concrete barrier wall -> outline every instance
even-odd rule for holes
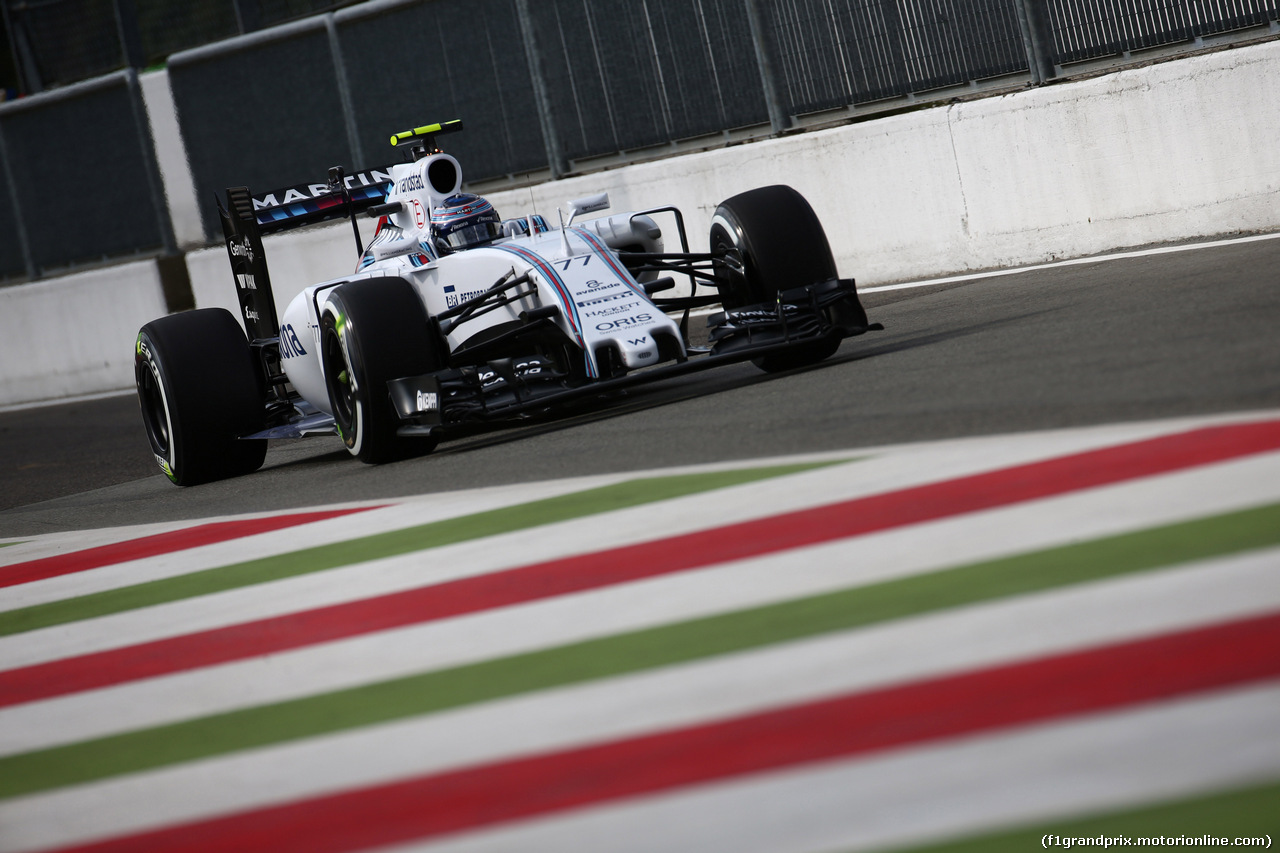
[[[565,200],[608,190],[615,211],[673,204],[684,211],[693,250],[705,250],[710,219],[718,201],[747,189],[773,183],[789,183],[807,196],[826,226],[841,273],[867,285],[1090,255],[1133,246],[1280,228],[1280,86],[1280,40],[1000,96],[957,103],[835,128],[637,165],[487,196],[505,217],[536,210],[552,221]],[[348,224],[285,235],[267,246],[277,298],[282,305],[308,283],[348,271],[353,250]],[[218,250],[188,256],[197,303],[233,305],[224,255]]]
[[[505,217],[537,209],[551,220],[568,199],[608,190],[615,211],[673,204],[684,210],[694,251],[704,249],[711,216],[718,201],[749,188],[774,183],[789,183],[808,197],[827,229],[841,273],[867,285],[1097,254],[1122,248],[1280,227],[1280,40],[1005,95],[936,107],[850,125],[633,166],[487,196]],[[4,319],[27,335],[25,347],[13,348],[9,334],[0,343],[6,381],[0,403],[124,387],[132,380],[117,358],[130,359],[133,333],[111,338],[122,350],[89,347],[86,340],[106,341],[107,325],[92,311],[67,315],[61,304],[32,296],[27,302],[5,301]],[[355,265],[350,225],[342,223],[268,238],[266,244],[279,310],[308,283],[344,274]],[[98,305],[106,292],[130,306],[156,305],[131,328],[164,311],[155,278],[104,271],[0,291],[0,300],[19,300],[23,290],[57,286],[70,304],[84,298]],[[235,305],[225,253],[220,247],[190,252],[187,262],[197,307]],[[76,361],[62,339],[79,335]]]
[[[124,264],[65,277],[0,289],[0,363],[3,367],[3,382],[0,386],[0,405],[67,397],[133,386],[133,355],[138,328],[167,310],[155,261]]]
[[[684,210],[696,248],[704,245],[715,202],[745,189],[771,183],[789,183],[808,197],[826,226],[841,273],[871,284],[1089,255],[1127,247],[1233,233],[1280,230],[1280,102],[1280,41],[1001,96],[965,102],[861,123],[581,177],[539,187],[532,194],[540,211],[551,213],[568,198],[608,189],[616,210],[672,202]],[[529,191],[491,195],[500,211],[529,207]]]

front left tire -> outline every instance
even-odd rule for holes
[[[430,438],[398,438],[399,421],[386,384],[393,379],[429,373],[441,367],[437,337],[420,298],[410,283],[398,278],[375,278],[346,283],[334,289],[328,296],[321,314],[321,356],[330,403],[339,434],[350,453],[365,463],[379,464],[431,451],[437,442]]]

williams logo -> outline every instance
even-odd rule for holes
[[[292,358],[308,354],[303,347],[296,332],[291,324],[286,324],[281,327],[279,338],[280,340],[280,351],[283,358]]]

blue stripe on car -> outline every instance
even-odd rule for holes
[[[586,346],[581,329],[581,322],[573,298],[564,282],[552,266],[536,254],[515,246],[495,246],[495,248],[515,255],[538,270],[551,285],[561,303],[564,314],[579,345],[584,351],[588,376],[596,379],[599,375],[594,355]]]
[[[596,256],[600,257],[615,273],[621,282],[639,295],[644,296],[647,301],[647,296],[635,281],[629,271],[615,261],[607,246],[599,238],[583,229],[575,229],[574,233],[583,238]]]

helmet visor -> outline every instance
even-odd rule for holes
[[[443,238],[451,249],[461,249],[486,243],[495,239],[501,235],[501,224],[494,222],[481,222],[455,229]]]

